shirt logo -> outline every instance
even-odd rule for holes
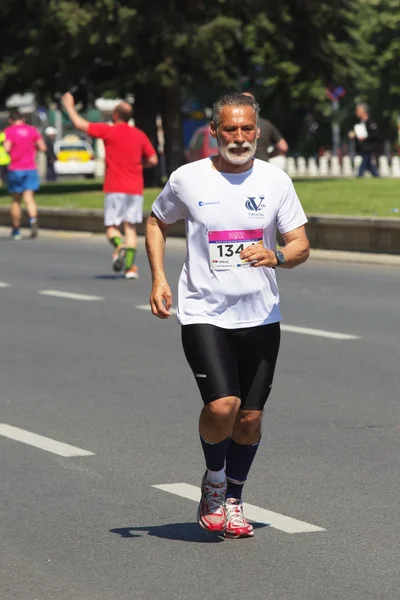
[[[198,204],[199,207],[208,206],[219,205],[220,203],[220,201],[211,201],[207,202],[203,201],[199,201]]]
[[[261,211],[264,207],[265,209],[265,205],[263,204],[264,196],[258,196],[258,200],[254,197],[248,197],[247,201],[245,203],[246,208],[251,211],[256,212]]]

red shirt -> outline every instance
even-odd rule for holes
[[[105,149],[105,160],[106,170],[103,190],[107,193],[116,193],[143,194],[143,174],[142,159],[152,157],[156,152],[149,139],[143,131],[126,123],[111,125],[104,123],[89,123],[88,136],[104,139]]]

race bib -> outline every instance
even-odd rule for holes
[[[240,258],[240,253],[247,247],[254,244],[262,242],[263,238],[263,229],[258,229],[254,230],[238,230],[216,231],[209,231],[208,236],[210,263],[211,270],[223,270],[241,267],[251,265]]]

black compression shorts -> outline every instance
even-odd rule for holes
[[[196,380],[204,403],[207,404],[217,399],[229,396],[235,396],[241,399],[241,408],[245,410],[262,410],[270,394],[280,342],[280,323],[275,323],[256,327],[236,329],[224,329],[208,324],[182,325],[182,342],[185,354]]]

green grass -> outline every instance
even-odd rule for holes
[[[395,213],[393,209],[400,209],[400,180],[390,179],[379,179],[365,178],[367,179],[296,180],[295,186],[303,206],[307,214],[325,214],[369,216],[400,217],[400,213]],[[72,208],[102,208],[104,199],[101,181],[87,180],[75,181],[50,184],[44,184],[36,196],[39,206],[46,206]],[[159,188],[145,189],[144,198],[144,209],[148,210],[159,192]],[[0,188],[0,204],[9,204],[9,197],[6,189]]]
[[[65,182],[50,184],[43,184],[39,192],[35,195],[39,207],[87,208],[90,209],[102,209],[104,202],[104,193],[102,190],[102,182],[94,180],[75,180],[70,182]],[[145,189],[144,196],[144,210],[149,211],[160,190],[159,188]],[[10,200],[6,189],[0,188],[0,205],[8,204]]]
[[[400,180],[392,179],[369,179],[305,180],[296,180],[294,184],[306,214],[324,214],[369,216],[400,217],[400,212],[396,213],[392,209],[400,209]]]

